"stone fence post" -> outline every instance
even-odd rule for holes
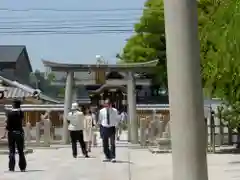
[[[28,121],[26,124],[25,130],[26,136],[25,134],[27,144],[29,144],[32,138],[31,133],[31,123]]]
[[[51,123],[49,119],[45,119],[43,120],[44,124],[44,146],[50,146],[51,138],[51,132],[50,127],[51,129]]]
[[[40,131],[41,126],[40,122],[36,122],[36,143],[39,147],[40,143],[40,136],[41,138]]]
[[[140,145],[142,146],[146,146],[147,144],[146,140],[147,142],[147,136],[146,132],[147,126],[147,119],[145,118],[140,118]]]

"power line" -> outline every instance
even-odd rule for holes
[[[32,30],[41,29],[75,29],[92,28],[131,28],[131,25],[128,26],[124,25],[126,26],[120,25],[98,25],[82,26],[63,26],[59,25],[61,26],[36,26],[38,27],[34,26],[22,27],[21,26],[15,27],[1,27],[0,25],[0,30],[21,30],[28,29]]]
[[[107,24],[91,25],[82,24],[76,25],[66,24],[68,25],[63,24],[43,25],[38,25],[20,26],[2,26],[0,23],[0,30],[3,29],[30,29],[51,29],[68,28],[75,28],[79,29],[84,28],[124,28],[129,27],[127,28],[132,28],[135,26],[132,24],[110,24],[112,25]]]
[[[0,24],[0,30],[13,30],[32,29],[76,29],[95,28],[95,29],[102,28],[106,28],[110,29],[115,28],[116,29],[128,28],[133,29],[134,25],[134,23],[88,23],[65,23],[59,24],[55,23],[49,24],[29,24],[25,25],[21,24],[9,24],[5,25],[1,23]]]
[[[30,8],[22,9],[4,8],[0,8],[0,11],[17,12],[23,12],[40,11],[59,12],[129,12],[142,12],[143,10],[150,11],[148,12],[154,11],[159,12],[160,9],[158,8],[148,8],[142,7],[144,8],[138,7],[140,8],[118,8],[96,9],[67,9],[49,8]]]
[[[1,24],[8,24],[15,23],[13,24],[30,23],[61,23],[82,22],[113,22],[122,22],[131,21],[135,21],[137,20],[137,16],[136,19],[129,17],[127,18],[104,18],[88,19],[72,19],[70,18],[58,20],[44,19],[46,20],[33,20],[29,19],[27,20],[23,19],[23,20],[21,19],[17,21],[4,21],[0,21]],[[1,17],[0,19],[1,20]]]
[[[112,8],[104,9],[65,9],[49,8],[32,8],[20,9],[4,8],[0,8],[0,11],[10,11],[21,12],[38,11],[46,11],[63,12],[104,12],[121,11],[141,11],[144,9],[142,8],[116,8],[110,9]]]
[[[57,21],[24,21],[23,23],[20,21],[7,21],[9,22],[0,21],[0,29],[47,29],[66,28],[104,28],[133,28],[136,21],[123,21],[128,19],[119,19],[122,21],[117,21],[117,19],[102,19],[107,21],[80,21],[76,20],[70,21],[70,18],[69,20]]]
[[[36,36],[43,35],[76,35],[99,34],[120,34],[133,33],[133,31],[129,29],[125,29],[127,30],[94,30],[76,31],[42,31],[44,30],[40,31],[4,31],[0,32],[0,35],[4,35],[4,36],[8,35],[12,36],[13,35],[30,36],[32,35]]]
[[[0,35],[55,35],[64,34],[68,35],[75,34],[115,34],[132,33],[134,24],[135,24],[137,19],[139,19],[139,15],[134,17],[132,12],[142,11],[142,8],[136,8],[114,9],[66,9],[44,8],[15,9],[4,8],[0,8],[0,11],[17,12],[42,11],[65,12],[91,12],[90,16],[94,12],[112,12],[108,14],[105,14],[106,18],[102,17],[101,14],[89,19],[85,18],[81,15],[75,18],[74,20],[72,16],[60,17],[55,17],[35,18],[34,19],[32,15],[28,17],[0,17]],[[113,17],[113,12],[125,12],[129,14],[125,19],[122,15],[119,18]],[[15,20],[16,21],[10,21]]]
[[[78,33],[85,32],[83,33],[88,32],[98,32],[96,33],[103,32],[133,32],[133,30],[129,29],[121,29],[123,30],[117,29],[98,29],[100,30],[93,29],[77,30],[77,31],[58,29],[54,29],[52,30],[16,30],[4,31],[0,31],[0,33],[14,33],[12,34],[17,33],[60,33],[65,32],[63,33],[72,32],[70,33],[76,32]]]
[[[123,17],[134,17],[132,16],[138,17],[142,15],[142,12],[120,12],[116,12],[98,13],[94,12],[84,13],[73,13],[75,14],[61,13],[55,14],[44,12],[46,13],[16,13],[10,12],[4,13],[0,11],[0,15],[1,13],[0,19],[21,19],[25,18],[26,19],[43,18],[43,19],[48,18],[53,18],[53,17],[57,19],[59,18],[63,18],[67,17],[72,18],[98,18],[103,17],[107,18],[117,16],[122,18]]]

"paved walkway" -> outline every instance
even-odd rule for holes
[[[38,149],[32,154],[27,155],[28,167],[28,171],[24,173],[18,172],[11,173],[7,171],[7,164],[8,158],[5,154],[0,156],[0,180],[13,180],[17,179],[26,180],[65,180],[67,179],[76,180],[146,180],[149,178],[152,180],[172,180],[171,154],[156,154],[154,155],[143,149],[134,149],[126,147],[121,147],[117,148],[118,162],[114,164],[112,163],[103,163],[102,160],[103,157],[100,148],[94,148],[92,154],[91,152],[92,158],[86,159],[80,156],[77,160],[71,157],[71,148],[51,149]],[[209,180],[233,180],[240,179],[240,155],[223,155],[208,155],[209,167]]]

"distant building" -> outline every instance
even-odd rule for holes
[[[22,82],[27,83],[29,80],[29,76],[32,71],[32,67],[30,61],[27,51],[26,47],[22,45],[13,45],[15,46],[9,45],[0,45],[0,75],[12,80],[17,80],[21,83]]]
[[[18,98],[22,99],[26,103],[40,103],[45,102],[52,103],[56,103],[61,102],[46,95],[43,90],[36,89],[31,85],[30,80],[30,76],[33,71],[27,51],[26,47],[23,45],[0,45],[0,87],[5,90],[3,100],[2,98],[0,104],[5,104],[9,103],[14,98]]]

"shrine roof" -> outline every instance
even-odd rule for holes
[[[55,61],[42,60],[43,63],[45,67],[49,67],[53,70],[51,71],[87,71],[91,70],[95,71],[101,69],[107,71],[115,71],[113,70],[120,71],[129,71],[144,72],[148,70],[151,70],[157,65],[158,61],[159,60],[148,61],[150,62],[138,63],[133,63],[115,64],[77,64],[63,63],[53,62]]]
[[[89,93],[100,93],[104,91],[106,89],[118,89],[125,93],[126,93],[126,88],[124,86],[120,85],[115,85],[103,84],[102,86],[95,90],[90,90]]]

